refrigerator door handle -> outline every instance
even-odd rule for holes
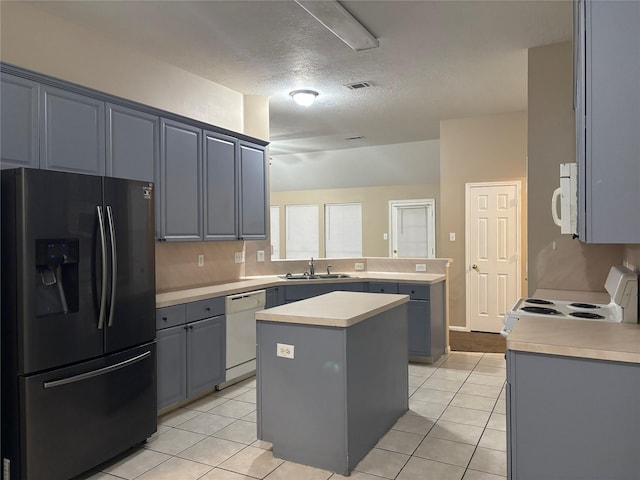
[[[92,378],[112,372],[129,366],[139,362],[147,358],[151,355],[151,351],[147,351],[137,356],[115,364],[88,372],[52,381],[44,382],[43,385],[44,389],[52,388],[77,382]]]
[[[97,208],[97,213],[100,230],[101,250],[102,274],[102,283],[100,297],[100,305],[99,312],[98,329],[102,329],[104,325],[105,310],[106,304],[106,294],[108,275],[107,276],[106,240],[106,236],[104,219],[102,207],[98,205]]]
[[[117,282],[117,256],[116,239],[112,208],[109,204],[106,208],[110,231],[111,249],[111,259],[112,263],[111,278],[111,299],[109,313],[108,325],[110,328],[113,324]]]

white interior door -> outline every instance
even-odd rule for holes
[[[520,182],[500,183],[466,184],[466,231],[467,287],[467,324],[472,331],[499,332],[502,327],[502,317],[520,296],[520,184]]]
[[[400,201],[390,201],[390,221],[391,225],[390,254],[391,258],[435,258],[435,215],[434,200]]]

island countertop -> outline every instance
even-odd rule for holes
[[[403,304],[409,301],[408,295],[337,291],[307,299],[256,312],[256,320],[336,327],[348,327],[356,324],[363,320]]]
[[[518,351],[623,362],[640,363],[640,325],[636,324],[609,323],[592,321],[522,316],[507,339],[507,349]]]

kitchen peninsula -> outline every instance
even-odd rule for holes
[[[258,438],[273,443],[273,456],[347,475],[379,440],[408,409],[407,295],[336,291],[297,302],[257,312],[257,414]]]
[[[636,446],[640,440],[640,412],[638,408],[640,387],[640,325],[524,316],[520,319],[507,340],[507,471],[509,480],[548,478],[630,480],[639,478],[640,464]]]

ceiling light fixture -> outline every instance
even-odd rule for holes
[[[296,90],[291,92],[290,91],[290,95],[294,100],[299,105],[307,107],[311,105],[315,100],[318,95],[318,92],[311,90]]]
[[[355,51],[365,50],[378,47],[379,43],[377,39],[355,18],[336,0],[326,1],[302,0],[295,0],[298,4],[331,32]]]

